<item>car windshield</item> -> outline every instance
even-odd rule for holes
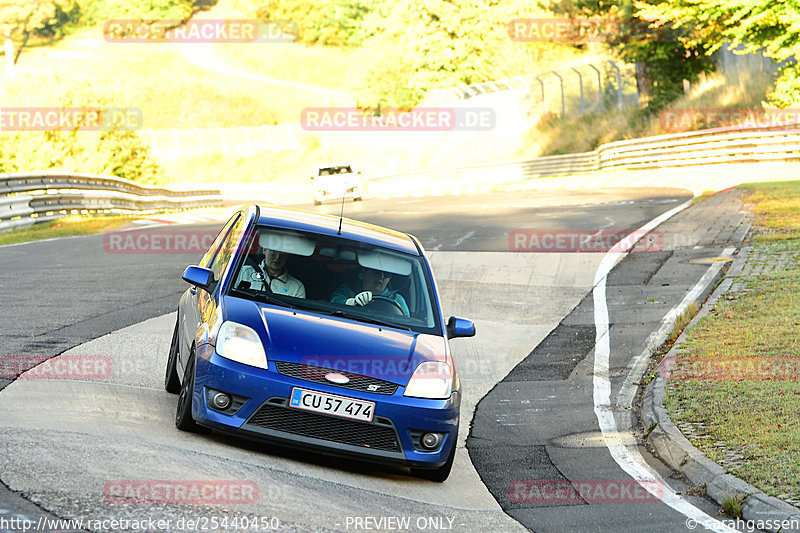
[[[312,311],[362,322],[382,325],[424,333],[435,333],[439,328],[438,311],[435,307],[430,278],[421,257],[366,243],[312,233],[259,226],[249,234],[235,269],[228,293],[233,296],[271,304]]]
[[[327,167],[319,169],[319,175],[322,176],[334,175],[343,174],[348,174],[353,172],[350,166],[334,166],[332,167]]]

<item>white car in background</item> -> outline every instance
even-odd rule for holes
[[[315,168],[314,174],[311,178],[313,182],[313,196],[315,205],[319,205],[324,201],[330,198],[351,198],[355,201],[361,201],[364,190],[364,180],[361,171],[354,172],[350,164],[335,164],[333,165],[319,166]]]

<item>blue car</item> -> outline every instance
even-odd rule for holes
[[[301,211],[252,205],[239,210],[225,225],[197,266],[187,267],[182,278],[192,285],[181,297],[165,375],[165,390],[179,394],[175,423],[179,430],[202,432],[215,429],[254,439],[381,463],[408,467],[414,475],[438,481],[447,479],[454,460],[459,424],[460,384],[447,340],[476,334],[472,321],[453,317],[444,321],[431,268],[418,239],[410,235],[358,221]]]

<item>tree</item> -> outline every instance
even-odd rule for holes
[[[620,33],[617,40],[611,39],[609,43],[624,61],[635,63],[637,68],[637,85],[640,94],[647,102],[647,110],[655,114],[683,93],[683,80],[694,82],[703,74],[713,71],[715,66],[710,55],[710,45],[705,41],[693,39],[686,28],[667,28],[649,17],[650,10],[669,4],[673,0],[579,0],[578,5],[581,12],[589,16],[611,17],[619,20],[618,27],[628,30]],[[641,28],[649,28],[645,33]]]
[[[739,0],[673,0],[669,2],[653,4],[645,2],[636,2],[640,14],[658,24],[672,26],[687,36],[687,41],[698,45],[703,44],[710,53],[729,43],[733,46],[742,46],[742,53],[762,51],[766,56],[779,62],[779,75],[774,88],[768,96],[769,100],[780,107],[785,107],[800,101],[800,67],[797,62],[800,57],[800,6],[795,2],[787,1]]]
[[[2,37],[9,36],[18,45],[14,60],[15,65],[18,60],[20,53],[31,37],[35,35],[40,37],[53,38],[63,36],[63,28],[69,22],[76,19],[80,9],[76,0],[1,0],[0,5],[0,33]]]
[[[381,22],[381,27],[363,46],[368,51],[367,72],[358,92],[359,104],[368,107],[385,106],[407,108],[417,104],[422,95],[430,88],[472,84],[502,77],[507,69],[508,50],[521,45],[510,41],[507,33],[509,12],[499,0],[464,0],[457,3],[443,0],[400,0],[393,4],[391,10]]]
[[[319,0],[312,2],[305,0],[268,0],[265,4],[257,8],[255,12],[257,18],[280,25],[292,26],[298,33],[298,41],[304,43],[337,46],[359,46],[364,38],[364,20],[372,12],[380,9],[383,0]]]

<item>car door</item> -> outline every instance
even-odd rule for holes
[[[186,340],[181,346],[178,364],[179,375],[183,375],[192,342],[200,336],[210,320],[216,312],[216,297],[206,291],[193,286],[187,292],[180,309],[183,328],[181,338]],[[211,269],[214,273],[214,281],[219,281],[230,260],[236,243],[244,225],[244,215],[238,211],[226,224],[217,236],[200,262],[200,266]]]

